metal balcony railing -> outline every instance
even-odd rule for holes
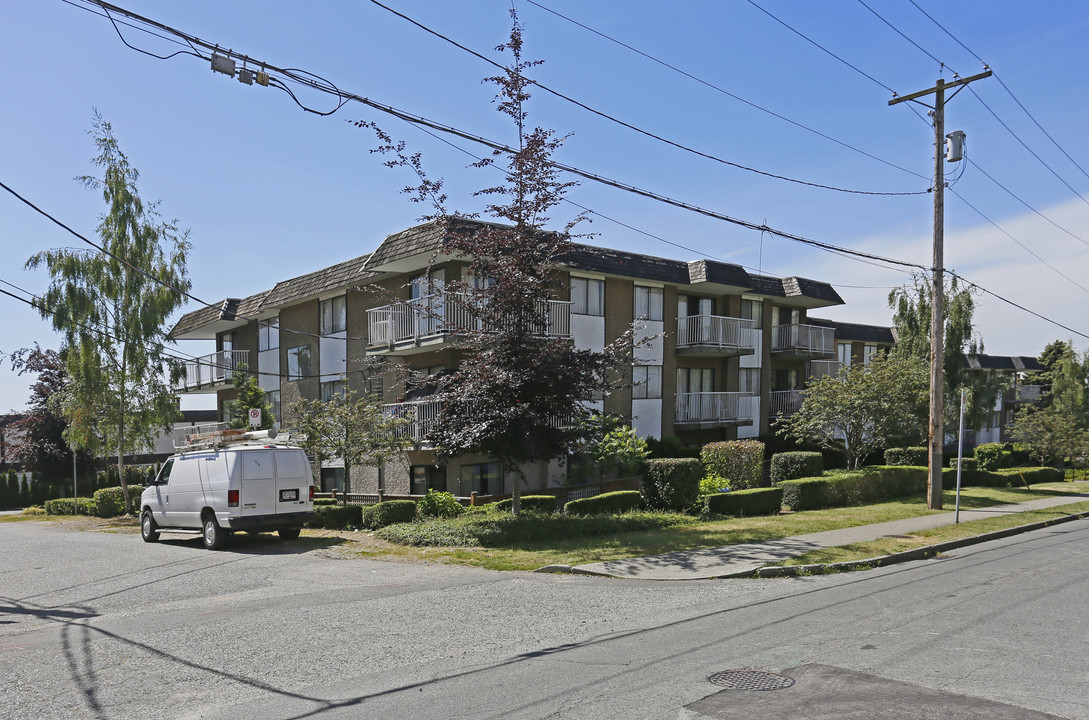
[[[776,325],[772,330],[772,352],[790,352],[814,355],[835,355],[834,328],[800,324]]]
[[[441,401],[437,399],[426,399],[423,400],[383,404],[383,413],[388,417],[405,419],[407,422],[397,427],[395,431],[398,437],[407,437],[419,445],[430,430],[431,426],[441,411]]]
[[[248,365],[248,350],[232,350],[213,353],[185,362],[185,375],[174,390],[181,392],[214,385],[220,383],[230,382],[235,371]]]
[[[675,422],[679,424],[692,423],[723,422],[723,423],[747,421],[752,421],[751,403],[741,401],[752,397],[752,393],[728,392],[702,392],[677,394]]]
[[[1036,385],[1017,385],[1006,390],[1004,400],[1008,403],[1034,403],[1039,401],[1042,396],[1042,386]]]
[[[696,315],[678,318],[678,331],[676,347],[680,349],[690,347],[709,347],[727,351],[755,350],[755,320],[709,315]]]
[[[774,391],[770,392],[770,405],[769,412],[770,416],[781,416],[793,414],[801,407],[804,397],[802,391],[792,390]]]
[[[429,295],[368,310],[369,349],[392,348],[402,344],[413,344],[450,335],[500,329],[503,323],[501,318],[486,325],[479,307],[480,297],[469,294],[440,291]],[[571,302],[550,300],[539,302],[535,311],[536,321],[533,333],[540,337],[569,338],[571,333],[570,316]]]
[[[807,377],[811,379],[818,379],[827,376],[837,376],[842,366],[838,360],[812,360],[807,363]]]

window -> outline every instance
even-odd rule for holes
[[[762,329],[763,303],[764,302],[760,300],[742,299],[741,304],[741,318],[753,320],[755,329]]]
[[[572,312],[576,314],[598,316],[603,316],[604,292],[604,280],[575,277],[571,277],[571,292]]]
[[[713,309],[714,303],[713,298],[702,297],[686,295],[678,295],[678,318],[694,316],[708,316],[713,315]]]
[[[459,495],[467,496],[474,492],[480,495],[503,494],[503,482],[499,463],[491,462],[461,466],[459,481]]]
[[[411,467],[411,483],[410,492],[414,495],[425,495],[429,489],[441,492],[446,492],[446,465],[416,465]]]
[[[799,309],[794,308],[774,306],[773,309],[773,326],[786,325],[795,325],[801,323],[801,313]]]
[[[879,349],[878,345],[872,345],[868,344],[864,346],[864,352],[863,359],[864,365],[869,365],[876,355]]]
[[[739,392],[744,393],[750,393],[756,395],[760,395],[760,368],[741,368],[739,372]]]
[[[277,427],[280,425],[281,415],[281,399],[280,390],[270,391],[265,393],[266,402],[270,405],[273,418],[273,422]]]
[[[263,351],[279,348],[279,335],[278,318],[274,318],[268,320],[260,321],[258,327],[258,337],[259,351]]]
[[[322,402],[327,402],[335,398],[343,398],[345,395],[345,387],[343,379],[338,381],[324,382],[320,383],[320,396]]]
[[[227,352],[231,352],[234,348],[235,333],[233,331],[225,333],[220,336],[221,350]]]
[[[632,395],[633,399],[645,399],[662,398],[661,382],[662,378],[662,365],[643,365],[641,366],[633,366],[633,386]]]
[[[677,394],[713,392],[714,388],[714,370],[709,368],[677,368]]]
[[[384,396],[383,378],[380,376],[373,376],[366,379],[367,394],[380,401]]]
[[[852,343],[837,343],[838,360],[842,367],[850,367],[852,363]]]
[[[321,335],[327,335],[345,331],[346,327],[346,296],[343,295],[320,302],[321,324]]]
[[[287,349],[287,379],[290,381],[299,380],[311,375],[311,349],[309,345],[303,345]]]
[[[663,317],[663,289],[636,285],[635,289],[634,318],[640,320],[661,321]]]
[[[344,468],[321,468],[320,475],[321,492],[329,492],[335,490],[339,492],[345,492]]]

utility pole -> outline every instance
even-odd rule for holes
[[[943,417],[944,298],[944,183],[945,133],[944,110],[947,100],[945,96],[946,89],[956,87],[963,89],[968,83],[991,76],[992,72],[988,70],[982,73],[947,83],[939,78],[933,88],[890,100],[889,106],[933,94],[935,98],[931,113],[934,119],[935,137],[935,167],[933,239],[930,393],[929,410],[928,496],[927,503],[930,509],[942,509],[942,455],[944,438]],[[948,100],[955,96],[961,90],[957,90]]]

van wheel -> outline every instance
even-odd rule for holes
[[[298,539],[300,535],[300,528],[285,528],[278,531],[279,537],[283,540],[288,541]]]
[[[160,533],[157,524],[154,520],[150,511],[145,510],[141,516],[141,532],[144,542],[150,543],[157,542],[160,537]]]
[[[229,533],[223,530],[218,524],[214,516],[209,515],[204,519],[203,530],[203,541],[206,548],[210,550],[218,550],[224,547],[228,539]]]

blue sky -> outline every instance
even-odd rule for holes
[[[1086,125],[1089,4],[914,0],[960,42],[955,41],[908,0],[867,1],[842,0],[808,3],[768,0],[579,2],[514,0],[525,28],[526,56],[546,61],[531,74],[543,84],[623,121],[719,158],[781,176],[852,190],[924,194],[881,196],[820,189],[758,175],[665,145],[538,90],[530,104],[531,122],[571,135],[556,159],[616,180],[789,233],[927,266],[931,256],[933,133],[922,108],[889,107],[890,89],[903,95],[982,70],[982,57],[1016,98],[994,77],[974,83],[948,104],[946,127],[967,132],[969,165],[946,167],[958,179],[946,199],[946,265],[987,289],[1088,335],[1089,200],[1089,149]],[[387,234],[411,225],[424,210],[397,191],[412,179],[380,164],[373,135],[350,124],[371,119],[421,153],[432,176],[445,178],[454,209],[472,213],[482,204],[471,192],[495,182],[494,171],[469,168],[471,157],[406,123],[351,102],[327,118],[304,112],[280,89],[241,85],[188,54],[162,61],[127,48],[111,24],[79,2],[8,3],[0,27],[0,98],[0,180],[78,231],[91,236],[103,207],[99,196],[71,179],[93,170],[90,129],[94,107],[110,122],[141,178],[141,193],[191,232],[193,293],[208,301],[251,294],[277,282],[370,251]],[[510,143],[513,130],[493,108],[493,87],[481,82],[494,68],[370,2],[122,1],[123,8],[268,63],[314,72],[347,91],[486,137]],[[889,324],[888,290],[909,281],[907,274],[789,242],[583,180],[568,198],[598,213],[584,229],[598,234],[592,243],[680,259],[717,258],[769,274],[802,276],[832,282],[847,302],[821,315],[845,321]],[[510,1],[388,0],[387,5],[491,58],[508,33]],[[0,280],[39,293],[49,278],[22,268],[32,252],[80,243],[6,193],[0,191]],[[994,299],[980,296],[977,323],[990,353],[1036,355],[1051,339],[1072,337],[1083,351],[1087,341]],[[60,341],[35,311],[1,295],[0,351]],[[23,407],[29,384],[4,365],[0,373],[0,412]],[[121,25],[127,42],[162,56],[181,47]],[[698,78],[688,77],[554,14],[565,16]],[[332,109],[332,97],[301,91],[298,100],[316,109]],[[1017,104],[1019,100],[1074,161],[1064,156]],[[838,56],[840,61],[785,27],[775,17]],[[571,205],[553,213],[559,222],[579,211]],[[204,345],[181,343],[183,352],[206,352]],[[462,149],[481,154],[470,141],[454,140]]]

